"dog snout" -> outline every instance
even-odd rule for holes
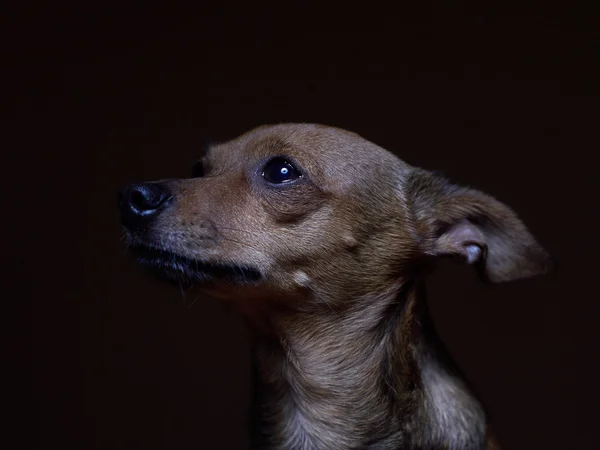
[[[161,183],[144,183],[142,184],[134,184],[124,187],[119,193],[119,207],[121,211],[121,218],[123,225],[132,231],[138,231],[145,228],[156,216],[170,204],[172,197],[171,193],[165,185]]]

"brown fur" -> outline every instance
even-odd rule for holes
[[[195,281],[201,291],[234,303],[247,316],[254,335],[255,402],[253,415],[255,448],[273,449],[496,449],[483,411],[437,337],[428,314],[423,292],[423,278],[435,257],[454,256],[476,265],[485,280],[497,283],[545,273],[551,265],[548,256],[509,207],[478,191],[459,187],[424,170],[411,167],[387,151],[351,132],[307,123],[260,127],[232,141],[212,147],[204,158],[204,177],[159,182],[170,197],[142,226],[129,227],[128,236],[134,250],[161,249],[160,255],[140,257],[142,263],[181,283]],[[303,173],[296,182],[274,186],[265,182],[261,172],[267,160],[282,155]],[[124,212],[132,200],[131,187],[121,200]]]

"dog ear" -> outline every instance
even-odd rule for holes
[[[490,196],[476,190],[451,184],[443,178],[421,169],[414,169],[409,176],[406,185],[406,197],[410,204],[416,230],[421,238],[425,254],[432,256],[450,256],[459,257],[478,268],[484,279],[493,282],[502,282],[537,276],[549,272],[553,266],[550,256],[539,244],[515,213],[508,207]]]

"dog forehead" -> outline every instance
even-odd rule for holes
[[[267,125],[256,128],[221,146],[219,156],[230,160],[254,162],[277,156],[289,157],[294,160],[316,181],[326,184],[336,181],[340,184],[349,183],[358,177],[380,175],[392,172],[401,172],[409,166],[393,154],[355,133],[338,128],[315,124],[282,124],[278,125]]]

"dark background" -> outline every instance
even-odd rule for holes
[[[7,135],[4,245],[7,305],[27,300],[30,328],[16,326],[26,337],[19,341],[8,326],[10,342],[26,342],[27,351],[16,351],[32,384],[23,391],[7,386],[7,397],[15,398],[12,414],[23,449],[242,449],[246,447],[245,410],[249,397],[248,337],[240,318],[212,299],[195,299],[152,281],[136,268],[120,241],[115,192],[126,182],[187,175],[206,141],[225,140],[263,123],[294,121],[318,122],[350,129],[396,153],[411,164],[441,171],[455,180],[481,189],[512,206],[559,263],[556,276],[489,288],[479,284],[471,272],[448,264],[430,280],[430,301],[440,333],[486,404],[505,449],[597,449],[597,370],[599,312],[596,274],[598,166],[598,30],[592,14],[563,7],[469,9],[457,6],[405,11],[332,9],[317,7],[202,6],[190,11],[149,7],[62,5],[16,7],[3,15],[9,115]]]

